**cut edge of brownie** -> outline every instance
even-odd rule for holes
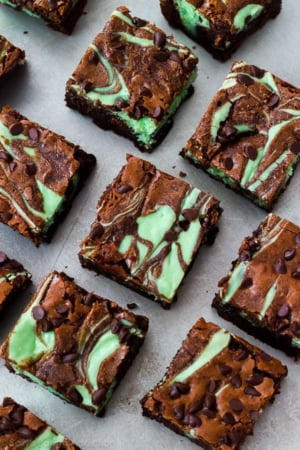
[[[272,6],[269,10],[264,12],[257,18],[248,24],[248,27],[243,31],[235,35],[235,39],[231,41],[228,49],[219,49],[211,44],[211,41],[214,36],[213,32],[208,31],[203,27],[198,27],[195,35],[191,32],[183,25],[178,12],[174,6],[172,0],[172,4],[170,7],[170,0],[160,0],[160,6],[162,13],[171,27],[180,29],[192,39],[207,51],[216,59],[222,62],[227,61],[232,55],[243,43],[246,37],[250,36],[260,29],[271,19],[275,19],[281,10],[282,0],[274,0]]]

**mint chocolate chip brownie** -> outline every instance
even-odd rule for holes
[[[9,73],[18,66],[24,64],[25,60],[25,52],[17,47],[7,40],[4,36],[0,35],[0,82]]]

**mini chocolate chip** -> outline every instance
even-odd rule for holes
[[[53,330],[53,325],[50,321],[46,319],[42,319],[40,322],[42,330],[42,331],[47,332],[51,330]]]
[[[179,226],[185,231],[187,231],[189,227],[190,223],[188,220],[181,220],[183,221],[179,221]]]
[[[182,211],[182,216],[189,222],[190,222],[198,218],[199,214],[199,209],[197,208],[187,208]]]
[[[154,44],[159,47],[162,48],[165,46],[166,42],[166,34],[161,31],[157,31],[154,33],[153,40]]]
[[[169,54],[169,59],[175,62],[180,63],[181,63],[181,59],[177,51],[171,51]]]
[[[278,258],[274,265],[274,270],[275,268],[276,273],[280,274],[284,274],[287,273],[287,269],[285,263],[282,258]]]
[[[188,425],[193,428],[198,427],[202,424],[201,420],[200,418],[196,416],[191,414],[187,414],[183,419],[183,423],[186,425]]]
[[[22,426],[18,428],[18,432],[21,436],[22,437],[26,439],[32,439],[35,435],[36,434],[33,430],[26,426]]]
[[[95,65],[97,65],[99,61],[99,58],[96,52],[95,51],[91,51],[89,54],[88,59],[89,63]]]
[[[139,306],[134,302],[130,303],[126,303],[128,304],[126,305],[128,309],[132,310],[137,308]]]
[[[93,84],[89,81],[86,80],[81,83],[82,90],[83,88],[87,94],[89,92],[93,90]]]
[[[24,411],[25,411],[24,407],[20,406],[16,406],[13,410],[10,415],[10,417],[15,426],[21,426],[24,420]]]
[[[190,389],[190,385],[185,383],[177,382],[175,383],[174,383],[181,394],[185,394],[189,393]]]
[[[1,434],[3,432],[5,433],[10,431],[14,429],[15,427],[13,423],[7,418],[6,417],[2,417],[0,423],[0,430]]]
[[[5,161],[8,162],[12,161],[12,157],[7,153],[4,151],[0,151],[0,159]]]
[[[134,25],[137,27],[142,27],[146,25],[147,23],[148,22],[138,17],[133,17],[132,22],[133,20]]]
[[[8,406],[16,404],[15,403],[15,401],[10,397],[4,397],[3,402],[2,402],[4,407]]]
[[[252,386],[246,386],[244,390],[244,392],[245,394],[253,397],[257,397],[261,396],[261,393],[258,391]]]
[[[223,161],[224,166],[226,170],[232,170],[232,169],[234,165],[234,163],[231,157],[226,157]]]
[[[247,261],[251,260],[251,254],[248,250],[244,250],[240,253],[239,258],[239,260],[242,261]]]
[[[2,251],[0,251],[0,264],[1,264],[5,263],[8,259],[7,254]]]
[[[170,388],[168,394],[169,392],[169,397],[172,399],[178,399],[180,397],[180,393],[176,386],[176,385],[173,384]]]
[[[154,55],[154,57],[157,61],[161,62],[164,62],[168,60],[169,58],[169,51],[165,50],[159,50],[161,51],[157,51]]]
[[[262,374],[258,373],[253,373],[251,376],[247,377],[247,382],[253,386],[258,385],[262,383],[264,379],[264,376]]]
[[[245,436],[245,434],[243,430],[233,430],[228,432],[227,436],[231,445],[237,446],[241,443]],[[235,447],[233,448],[237,448],[239,447]]]
[[[152,117],[158,120],[159,120],[163,117],[164,113],[164,111],[162,107],[158,106],[157,105],[154,109],[153,114],[152,112]]]
[[[106,399],[107,389],[106,389],[103,387],[93,392],[92,397],[92,403],[96,405],[101,405],[102,402]]]
[[[93,292],[88,292],[90,293],[87,293],[84,297],[82,301],[84,305],[89,306],[91,306],[94,302],[96,299],[96,297]]]
[[[229,412],[228,412],[224,414],[222,418],[223,422],[227,423],[225,424],[234,425],[235,423],[235,419],[233,415]]]
[[[17,162],[15,161],[11,161],[13,162],[9,163],[9,168],[11,173],[14,172],[14,171],[17,167]]]
[[[214,380],[210,380],[207,385],[206,389],[208,393],[213,394],[216,390],[219,384],[220,383],[218,383]]]
[[[216,406],[216,396],[213,394],[207,393],[204,399],[204,405],[207,409],[211,410],[215,410]]]
[[[61,360],[62,363],[71,363],[77,361],[78,357],[78,354],[76,353],[70,353],[62,355]]]
[[[76,404],[81,404],[82,400],[82,397],[80,393],[74,388],[70,388],[67,394],[67,396],[70,400],[72,402]]]
[[[32,315],[35,320],[39,321],[43,319],[45,317],[46,313],[44,309],[41,306],[37,305],[32,310]]]
[[[110,326],[111,330],[112,333],[117,334],[121,327],[121,324],[119,320],[115,318],[112,321]]]
[[[181,178],[185,178],[187,175],[185,172],[181,171],[180,170],[179,175]]]
[[[40,134],[38,129],[34,127],[30,127],[32,128],[29,128],[28,132],[28,136],[29,136],[31,140],[36,141],[40,140],[39,139],[39,134]]]
[[[222,132],[226,137],[230,137],[236,134],[236,129],[233,127],[229,125],[228,125],[223,128]]]
[[[0,215],[0,221],[5,222],[3,223],[8,223],[9,221],[14,216],[11,213],[7,212],[1,212]]]
[[[296,141],[292,143],[289,148],[292,153],[296,154],[296,155],[300,153],[300,141]]]
[[[290,261],[291,260],[295,257],[296,253],[296,249],[294,248],[289,248],[284,251],[284,258],[286,261]]]
[[[229,366],[225,364],[221,363],[220,364],[219,362],[218,367],[220,371],[223,376],[227,376],[232,373],[232,368]]]
[[[229,405],[232,410],[237,413],[242,411],[243,409],[243,405],[241,401],[239,399],[235,398],[229,401]]]
[[[123,328],[122,326],[118,332],[119,339],[120,343],[123,343],[127,341],[130,335],[130,333],[127,327],[124,326]]]
[[[236,374],[233,378],[232,376],[231,382],[232,386],[235,386],[233,387],[237,388],[241,387],[242,383],[242,380],[239,374]]]
[[[249,144],[244,144],[243,147],[243,152],[245,156],[251,160],[255,160],[256,159],[258,154],[257,150],[253,145]]]
[[[25,167],[25,171],[28,176],[34,176],[37,172],[37,167],[35,163],[27,163]]]
[[[254,253],[255,252],[259,250],[260,250],[261,246],[259,242],[257,242],[253,239],[250,239],[248,242],[249,249]]]
[[[104,228],[101,223],[97,222],[98,223],[94,223],[91,230],[89,234],[89,236],[91,239],[95,239],[101,237],[105,231]]]
[[[245,277],[240,286],[241,289],[246,289],[252,286],[253,285],[253,281],[252,278],[248,277]]]
[[[279,102],[280,101],[280,97],[276,94],[273,94],[270,98],[268,102],[268,106],[271,108],[275,107]]]
[[[263,351],[262,351],[260,355],[262,359],[266,361],[270,361],[272,360],[272,356],[271,356],[267,353]]]
[[[180,421],[184,418],[185,412],[185,408],[183,404],[179,404],[181,405],[178,405],[173,408],[173,412],[176,419]]]
[[[247,359],[248,355],[248,352],[246,350],[242,349],[238,349],[236,353],[234,353],[233,358],[236,361],[241,361]]]
[[[133,110],[133,115],[135,119],[139,119],[141,118],[143,114],[143,110],[141,106],[139,104],[135,104]]]
[[[237,78],[238,81],[248,87],[249,86],[253,84],[254,84],[254,80],[248,75],[244,74],[238,74],[236,78]]]
[[[297,234],[294,239],[296,244],[297,244],[298,247],[300,247],[300,234]]]
[[[119,185],[116,189],[118,193],[123,194],[128,192],[134,189],[133,188],[131,185],[130,185],[126,183],[122,183],[124,184]]]
[[[261,69],[258,67],[254,65],[250,65],[249,70],[250,70],[250,74],[255,77],[258,78],[262,78],[264,76],[265,72],[263,69]]]
[[[285,304],[281,305],[281,306],[277,312],[277,316],[280,318],[284,318],[288,316],[289,312],[289,307]]]
[[[255,421],[258,420],[258,419],[260,415],[259,411],[251,410],[249,414],[251,419]]]
[[[68,313],[69,309],[68,305],[64,303],[64,304],[57,305],[55,308],[55,309],[59,314],[63,315]]]
[[[164,236],[164,240],[168,242],[172,242],[176,241],[178,235],[179,234],[174,231],[174,230],[170,230],[166,232]]]
[[[115,104],[118,109],[121,110],[127,107],[128,107],[128,102],[125,100],[121,98],[119,98],[116,102]]]
[[[216,416],[216,411],[215,411],[208,409],[203,409],[202,412],[202,414],[206,416],[211,419],[214,419]]]
[[[300,266],[298,266],[295,271],[292,272],[292,277],[296,279],[300,279]]]
[[[145,86],[141,89],[141,95],[145,97],[151,98],[153,94],[152,93],[151,89]]]
[[[52,324],[54,328],[58,328],[63,323],[65,319],[62,317],[55,317],[57,318],[53,318],[51,321]]]
[[[189,406],[188,413],[193,414],[194,414],[202,409],[203,405],[203,400],[198,400],[194,402],[193,402],[191,406],[190,407]]]
[[[23,131],[23,127],[22,123],[18,122],[15,122],[9,126],[9,131],[11,135],[18,135],[22,133]]]

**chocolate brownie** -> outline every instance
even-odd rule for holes
[[[273,402],[275,395],[279,392],[280,382],[287,373],[287,368],[278,360],[270,356],[258,348],[212,323],[208,323],[201,317],[188,334],[166,372],[163,378],[141,401],[144,415],[160,422],[177,433],[185,436],[197,444],[208,450],[239,449],[247,436],[253,433],[253,427],[268,403]]]
[[[0,0],[0,4],[7,5],[19,11],[23,11],[33,17],[42,19],[52,28],[69,35],[72,31],[79,17],[82,13],[87,0]]]
[[[300,357],[300,303],[299,299],[300,285],[300,227],[289,221],[271,213],[265,219],[254,232],[252,236],[244,239],[240,247],[238,259],[233,262],[231,272],[219,282],[220,290],[213,301],[213,305],[221,316],[237,325],[248,332],[291,355]]]
[[[0,250],[0,310],[8,300],[12,298],[14,295],[31,282],[31,274],[18,262],[14,259],[9,258],[6,253]]]
[[[89,292],[76,284],[65,274],[54,271],[45,278],[2,346],[0,352],[10,370],[45,387],[58,396],[96,415],[103,415],[105,406],[110,399],[114,390],[124,375],[144,340],[148,325],[148,319],[120,307],[116,303]]]
[[[145,20],[132,16],[126,7],[120,7],[113,12],[102,33],[98,34],[83,56],[78,66],[67,83],[66,90],[66,101],[67,105],[93,118],[94,122],[102,128],[109,129],[132,140],[141,151],[152,151],[165,136],[172,124],[172,118],[182,101],[192,93],[192,84],[196,77],[196,66],[198,59],[189,48],[175,41],[173,37],[167,36],[163,30]]]
[[[232,54],[240,45],[246,37],[262,27],[269,19],[273,19],[278,15],[281,9],[281,0],[237,0],[233,1],[215,0],[208,0],[204,2],[203,0],[160,0],[161,10],[171,26],[182,29],[187,34],[206,49],[216,58],[223,61],[229,58]]]
[[[220,180],[229,187],[238,191],[266,210],[271,210],[275,202],[288,183],[300,158],[300,90],[277,77],[268,71],[242,61],[238,61],[233,64],[231,71],[209,105],[196,130],[180,154],[206,171],[213,177]]]
[[[0,448],[5,450],[12,449],[24,450],[28,449],[51,450],[80,450],[80,448],[74,444],[43,420],[38,417],[30,411],[24,406],[18,403],[10,397],[5,397],[0,408]]]
[[[63,213],[67,211],[75,194],[89,174],[95,164],[95,156],[86,153],[79,147],[65,140],[65,138],[45,128],[21,115],[17,111],[7,106],[0,111],[0,221],[14,229],[31,240],[38,246],[42,240],[49,240]]]
[[[158,302],[167,309],[176,298],[176,293],[201,244],[212,238],[216,231],[216,223],[222,211],[217,199],[180,179],[159,170],[151,163],[128,154],[126,164],[98,201],[97,216],[91,226],[89,234],[82,242],[79,257],[83,266],[108,276],[136,290]]]
[[[24,64],[25,60],[25,52],[17,47],[7,40],[4,36],[0,35],[0,81],[9,73],[18,66]]]

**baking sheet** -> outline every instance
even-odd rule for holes
[[[265,212],[213,180],[181,158],[178,153],[192,133],[211,98],[227,74],[233,60],[242,59],[267,69],[296,85],[300,85],[300,59],[298,55],[300,40],[300,8],[298,0],[284,0],[282,13],[244,43],[238,52],[226,64],[215,61],[208,53],[179,31],[171,29],[160,12],[158,0],[127,0],[126,4],[134,15],[150,19],[182,42],[193,47],[199,58],[199,74],[195,86],[195,94],[180,109],[176,116],[174,127],[162,144],[151,154],[141,154],[128,140],[97,128],[90,120],[64,106],[64,84],[77,64],[87,46],[101,29],[113,10],[121,2],[110,0],[89,0],[84,14],[80,19],[72,35],[66,36],[47,28],[44,23],[6,7],[0,6],[0,33],[27,51],[27,64],[0,87],[0,105],[9,104],[28,117],[61,134],[97,157],[97,168],[74,203],[71,211],[60,227],[50,244],[35,248],[32,243],[6,227],[0,224],[0,248],[21,261],[33,273],[33,285],[14,304],[7,307],[0,320],[0,338],[2,342],[36,287],[47,273],[54,269],[63,270],[84,287],[125,305],[134,302],[138,304],[136,312],[147,315],[150,320],[150,329],[143,348],[108,405],[105,418],[98,418],[57,398],[44,389],[8,372],[1,361],[0,368],[0,398],[8,394],[57,428],[84,450],[108,449],[125,450],[197,449],[196,445],[141,415],[139,400],[163,375],[166,367],[190,328],[201,315],[234,331],[282,360],[288,366],[289,374],[274,405],[267,409],[255,427],[254,436],[247,439],[243,449],[248,450],[299,449],[300,429],[300,366],[282,353],[263,344],[221,319],[210,306],[219,279],[225,275],[237,253],[241,239],[252,231],[265,216]],[[81,267],[77,255],[82,238],[87,234],[91,222],[94,218],[96,205],[99,196],[124,163],[126,152],[151,160],[161,169],[176,175],[181,171],[187,173],[186,180],[218,197],[224,210],[219,226],[220,231],[213,246],[202,248],[192,269],[179,292],[178,301],[169,311],[118,284]],[[275,207],[274,212],[300,224],[299,194],[300,172],[299,167],[288,188]]]

